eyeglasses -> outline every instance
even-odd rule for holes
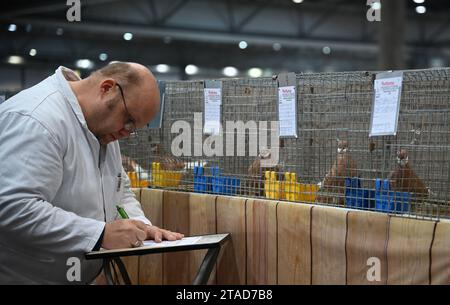
[[[136,120],[132,117],[127,108],[123,91],[122,87],[117,83],[116,84],[120,91],[123,101],[125,109],[126,112],[129,118],[127,122],[124,126],[124,129],[130,133],[131,134],[135,133],[137,129],[136,126]]]

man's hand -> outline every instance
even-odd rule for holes
[[[166,240],[173,241],[182,239],[184,236],[184,234],[169,231],[169,230],[162,229],[156,226],[154,226],[146,225],[146,232],[147,234],[146,239],[153,240],[158,243],[162,241],[163,239]]]
[[[148,225],[142,222],[137,220],[127,219],[121,219],[106,224],[105,226],[102,244],[101,246],[106,249],[114,249],[134,247],[140,246],[142,243],[142,241],[146,239],[148,235]]]

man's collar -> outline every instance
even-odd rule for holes
[[[69,81],[78,81],[82,79],[72,70],[61,65],[55,72],[55,77],[57,84],[66,100],[70,105],[72,109],[80,123],[84,128],[88,129],[86,121],[80,105],[78,101],[74,92],[69,84]]]

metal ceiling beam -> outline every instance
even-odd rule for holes
[[[179,0],[176,4],[171,7],[158,21],[158,24],[164,24],[175,14],[179,11],[186,5],[188,4],[189,0]]]
[[[253,9],[254,10],[244,18],[239,23],[235,28],[238,32],[242,30],[245,25],[246,25],[253,19],[267,6],[267,2],[263,2]]]
[[[235,32],[235,26],[236,22],[235,20],[233,2],[230,0],[226,0],[227,15],[228,21],[228,25],[230,32]]]
[[[329,17],[337,13],[338,13],[339,8],[347,1],[345,0],[340,0],[342,1],[338,1],[331,5],[325,11],[306,31],[306,36],[311,36],[316,29],[329,19]]]
[[[450,21],[449,19],[445,21],[436,29],[436,30],[432,32],[426,40],[430,43],[434,42],[438,39],[439,35],[440,37],[450,25]]]
[[[195,41],[209,43],[235,43],[241,40],[245,40],[250,44],[271,46],[275,41],[281,44],[285,47],[306,48],[321,48],[325,45],[329,45],[336,50],[370,52],[377,52],[377,47],[376,43],[361,42],[358,40],[342,40],[331,37],[323,37],[319,39],[291,37],[275,35],[243,33],[238,34],[226,32],[200,30],[182,29],[163,27],[154,27],[130,25],[115,25],[110,23],[90,22],[87,21],[75,24],[46,19],[32,18],[18,18],[13,21],[19,24],[30,24],[34,26],[43,27],[56,28],[61,27],[67,30],[72,30],[79,33],[85,33],[97,35],[100,33],[103,35],[113,35],[120,38],[124,32],[130,32],[134,34],[136,38],[163,38],[169,36],[175,39],[183,41]]]
[[[147,0],[146,4],[147,3],[150,9],[152,17],[152,23],[156,23],[156,22],[158,19],[158,12],[154,1],[152,0]]]

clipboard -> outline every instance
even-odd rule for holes
[[[130,248],[107,250],[103,249],[86,253],[85,256],[87,260],[98,259],[103,259],[103,265],[108,284],[114,285],[119,283],[120,279],[114,279],[111,270],[115,270],[115,265],[117,266],[120,272],[123,282],[127,285],[131,284],[127,271],[120,257],[161,253],[208,249],[198,271],[193,283],[195,285],[203,285],[207,284],[211,272],[217,259],[221,246],[230,239],[230,233],[224,233],[220,234],[213,234],[190,236],[188,237],[196,237],[200,238],[194,243],[190,244],[179,244],[175,241],[163,246],[157,245],[142,246],[134,248]]]

